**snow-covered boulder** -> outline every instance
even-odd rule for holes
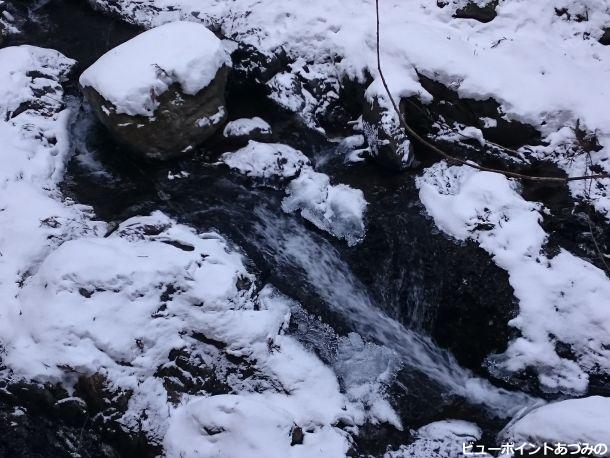
[[[594,446],[598,444],[606,444],[606,450],[593,456],[608,456],[607,449],[610,444],[610,398],[597,396],[578,399],[572,399],[545,405],[530,412],[507,428],[503,439],[520,443],[527,442],[539,445],[545,443],[590,444]]]
[[[106,53],[80,76],[80,84],[84,94],[93,107],[96,114],[117,140],[129,146],[132,150],[148,159],[168,159],[188,152],[214,134],[226,118],[225,100],[224,95],[230,59],[221,41],[203,25],[190,22],[174,22],[147,31]]]
[[[404,445],[395,451],[389,451],[383,458],[418,458],[422,457],[431,458],[464,458],[473,454],[475,449],[469,449],[463,445],[480,440],[482,436],[482,430],[476,425],[467,421],[450,419],[431,423],[420,428],[414,432],[415,441],[408,445]],[[483,452],[477,452],[476,456],[483,458],[491,458],[491,456]]]
[[[260,141],[267,140],[271,135],[272,131],[270,125],[265,121],[259,117],[255,117],[251,118],[242,118],[228,122],[222,134],[225,138],[237,141],[245,142],[249,140],[256,140]]]
[[[276,143],[267,144],[254,141],[250,141],[247,146],[236,151],[224,154],[222,159],[229,167],[238,171],[248,176],[266,179],[280,179],[291,178],[297,175],[304,166],[309,166],[309,159],[301,152],[287,145]]]

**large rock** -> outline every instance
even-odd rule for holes
[[[117,140],[147,159],[169,159],[187,153],[214,134],[226,119],[225,90],[230,59],[220,40],[203,25],[189,22],[175,22],[149,30],[105,54],[80,76],[81,89],[100,120]]]

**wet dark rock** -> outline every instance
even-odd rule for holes
[[[77,426],[83,425],[88,416],[87,405],[82,399],[75,397],[70,397],[59,400],[55,403],[55,409],[59,417],[68,425]]]
[[[399,416],[403,424],[408,426],[408,428],[415,429],[430,423],[448,418],[461,419],[489,426],[490,435],[500,430],[504,424],[504,420],[491,416],[484,407],[472,404],[462,397],[452,393],[445,387],[431,379],[421,372],[406,368],[398,372],[393,382],[387,389],[388,400]],[[395,430],[392,434],[395,439],[389,443],[397,445],[408,442],[408,433]]]
[[[412,145],[405,131],[400,125],[391,109],[381,105],[378,98],[374,98],[364,104],[362,116],[363,128],[366,140],[370,149],[370,154],[373,159],[381,165],[391,170],[399,171],[408,168],[412,163]]]
[[[160,450],[139,434],[128,433],[112,420],[94,416],[82,399],[69,396],[65,389],[57,385],[43,384],[22,381],[6,384],[0,392],[0,456],[4,457],[47,458],[80,456],[84,458],[93,457],[104,457],[135,456],[150,457],[157,456]]]
[[[496,9],[500,0],[491,0],[481,7],[476,1],[470,1],[463,7],[459,9],[454,13],[453,17],[463,19],[473,19],[485,23],[492,21],[497,15]]]
[[[569,21],[581,22],[588,21],[588,13],[585,8],[585,14],[579,11],[575,13],[570,10],[570,8],[555,8],[555,13],[557,16],[562,17],[566,20]]]
[[[419,122],[419,127],[427,131],[431,131],[433,123],[442,116],[447,123],[458,123],[479,128],[486,139],[508,148],[518,148],[525,145],[536,145],[541,143],[541,133],[533,126],[514,120],[507,119],[502,111],[500,104],[494,99],[477,100],[466,98],[460,98],[457,92],[433,78],[434,75],[426,75],[419,73],[419,80],[422,85],[435,99],[429,104],[425,105],[413,98],[403,100],[401,107],[408,119],[413,119]],[[487,118],[494,121],[491,125],[484,122],[481,118]]]
[[[124,412],[127,408],[128,401],[131,396],[131,392],[122,392],[111,389],[106,379],[102,374],[97,373],[89,376],[81,375],[78,379],[75,388],[74,394],[85,402],[88,410],[94,413],[103,412]]]
[[[605,46],[609,46],[610,44],[610,27],[607,27],[603,29],[603,33],[601,37],[599,39],[599,43]]]
[[[296,425],[294,425],[291,432],[291,446],[299,445],[303,444],[304,437],[304,433],[301,427]]]
[[[233,52],[231,56],[233,64],[232,71],[232,78],[234,78],[236,83],[247,84],[257,83],[258,84],[263,84],[270,80],[273,76],[285,70],[288,66],[289,60],[285,52],[281,47],[277,49],[273,53],[263,54],[251,45],[239,43],[237,49]]]
[[[166,160],[187,154],[214,134],[226,119],[227,114],[225,106],[225,92],[228,70],[224,65],[209,85],[194,95],[184,94],[178,84],[171,85],[169,89],[157,98],[159,104],[153,117],[141,116],[132,116],[117,112],[117,108],[91,87],[82,87],[81,90],[91,105],[98,118],[106,127],[117,141],[126,146],[132,151],[145,159],[158,160]]]

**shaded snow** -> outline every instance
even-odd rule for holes
[[[19,285],[35,271],[39,263],[50,250],[66,239],[85,233],[96,233],[103,229],[103,225],[91,223],[88,218],[91,209],[64,199],[57,189],[57,183],[61,179],[70,150],[67,128],[70,121],[70,112],[62,102],[63,90],[60,83],[74,62],[56,51],[27,46],[0,48],[0,158],[0,228],[0,301],[3,305],[0,320],[5,325],[21,310],[16,297]]]
[[[228,54],[220,40],[204,26],[191,22],[177,22],[161,26],[143,33],[113,49],[101,57],[80,76],[80,84],[85,87],[90,86],[116,107],[119,114],[152,116],[158,104],[158,97],[166,91],[173,83],[178,83],[186,94],[192,95],[209,85],[223,65],[230,65]]]
[[[521,371],[528,367],[535,371],[543,389],[551,391],[584,392],[588,386],[588,372],[610,371],[610,310],[607,305],[610,294],[610,280],[600,269],[562,249],[556,256],[546,255],[544,249],[547,237],[541,226],[541,205],[525,201],[518,193],[515,183],[496,173],[481,172],[465,166],[448,166],[443,162],[426,170],[418,180],[421,201],[440,229],[459,240],[472,239],[489,253],[497,264],[508,272],[510,283],[519,302],[519,315],[508,323],[520,330],[521,336],[510,342],[507,351],[490,359],[490,369],[499,377]],[[557,341],[569,345],[574,355],[573,360],[559,354],[556,345]]]

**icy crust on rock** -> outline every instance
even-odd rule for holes
[[[228,122],[224,129],[223,134],[224,136],[229,138],[247,136],[254,132],[261,134],[271,134],[271,126],[260,117],[254,117],[252,118],[241,118]]]
[[[514,182],[499,174],[478,171],[466,166],[448,166],[442,162],[429,168],[417,179],[421,201],[440,229],[459,240],[471,239],[492,255],[495,263],[508,272],[510,283],[519,302],[519,315],[508,323],[520,330],[521,336],[510,342],[506,352],[490,359],[490,370],[500,377],[530,368],[537,374],[542,389],[551,391],[584,392],[588,384],[588,373],[607,372],[610,368],[610,311],[608,304],[610,293],[610,280],[600,269],[562,249],[553,258],[544,251],[547,237],[541,226],[541,205],[525,201],[518,193]],[[573,360],[558,352],[558,341],[569,346]]]
[[[552,443],[575,444],[610,444],[610,430],[608,426],[608,413],[610,409],[610,398],[599,396],[593,396],[579,399],[572,399],[548,404],[533,410],[509,426],[504,433],[504,440],[519,443],[528,442],[534,444]]]
[[[63,89],[60,83],[75,62],[56,51],[28,46],[0,48],[0,228],[0,301],[2,305],[0,321],[5,322],[8,316],[19,311],[19,305],[15,298],[19,284],[33,272],[40,261],[52,247],[59,245],[62,241],[83,233],[93,233],[102,229],[101,225],[92,223],[88,220],[89,208],[64,200],[57,188],[57,183],[61,179],[70,150],[67,128],[70,121],[70,110],[63,104]]]
[[[80,76],[80,84],[85,87],[90,86],[117,108],[117,112],[132,115],[152,116],[158,105],[158,96],[162,94],[173,84],[178,83],[186,94],[193,95],[210,84],[221,67],[231,65],[228,54],[220,40],[202,24],[191,22],[173,22],[147,31],[113,49],[101,57]]]
[[[234,152],[227,153],[222,156],[222,161],[230,167],[248,176],[266,179],[277,178],[283,179],[292,178],[299,173],[302,168],[310,164],[309,159],[301,152],[287,145],[276,143],[262,143],[251,140],[248,145]]]
[[[354,245],[361,241],[365,233],[364,215],[367,203],[361,190],[352,188],[344,184],[331,185],[328,175],[316,172],[309,168],[303,170],[299,177],[290,182],[287,189],[287,194],[282,203],[282,209],[286,212],[292,212],[299,211],[302,217],[308,220],[320,229],[324,230],[341,239],[345,239],[350,246]]]

